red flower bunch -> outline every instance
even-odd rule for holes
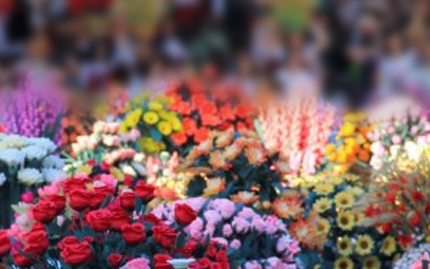
[[[173,142],[178,146],[182,146],[188,143],[194,145],[205,141],[209,136],[210,131],[215,130],[226,130],[232,128],[237,130],[242,129],[249,129],[253,128],[253,123],[252,119],[254,112],[254,108],[244,95],[239,88],[233,85],[226,85],[222,84],[207,88],[200,80],[188,80],[182,83],[174,85],[167,91],[167,96],[171,97],[172,101],[168,108],[180,114],[183,118],[183,133],[179,133],[172,136]]]

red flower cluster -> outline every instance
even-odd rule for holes
[[[173,142],[180,147],[189,141],[191,141],[196,144],[203,142],[209,137],[210,131],[215,130],[226,130],[231,128],[240,129],[244,128],[248,129],[252,128],[253,123],[252,118],[254,111],[253,107],[237,87],[230,85],[219,85],[209,88],[204,86],[202,82],[198,80],[188,80],[186,82],[172,86],[167,92],[167,96],[171,97],[172,101],[168,108],[180,114],[183,118],[183,128],[184,132],[172,135]]]
[[[206,257],[202,258],[191,264],[190,265],[189,267],[193,269],[230,269],[230,266],[228,260],[227,252],[225,247],[221,247],[215,243],[211,242],[208,247],[206,251]]]

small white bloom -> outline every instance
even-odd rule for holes
[[[145,159],[145,155],[142,153],[137,153],[134,157],[133,159],[134,161],[139,163],[143,163]]]
[[[64,166],[65,165],[64,160],[59,157],[54,155],[51,155],[44,158],[42,163],[45,168],[51,168],[62,169]]]
[[[25,147],[29,145],[29,140],[28,138],[17,135],[2,135],[0,138],[0,150],[3,149],[19,149]]]
[[[136,175],[136,173],[132,166],[124,164],[122,164],[121,167],[121,171],[125,174],[135,177]]]
[[[22,183],[26,185],[33,185],[41,183],[43,183],[43,176],[41,172],[40,174],[40,171],[34,168],[27,168],[20,170],[18,173],[18,180]]]
[[[60,181],[65,180],[67,176],[65,172],[61,170],[57,169],[50,168],[46,168],[41,170],[44,178],[46,182]]]
[[[147,173],[146,167],[140,163],[133,162],[132,164],[131,162],[131,165],[137,172],[140,176],[145,176]]]
[[[25,159],[25,154],[19,150],[17,149],[2,149],[4,150],[0,150],[0,161],[1,161],[7,164],[9,167],[18,165],[23,164],[23,163]]]
[[[5,175],[3,174],[5,173],[0,173],[0,186],[1,186],[5,183],[7,179]]]
[[[35,160],[33,159],[40,160],[48,154],[47,150],[38,146],[34,145],[32,145],[22,149],[21,151],[26,155],[26,159],[31,160]]]
[[[54,142],[47,138],[29,138],[29,140],[32,144],[37,146],[46,150],[50,153],[53,153],[57,148],[57,147]]]

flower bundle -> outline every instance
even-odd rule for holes
[[[61,180],[66,177],[62,169],[64,165],[64,161],[55,155],[57,147],[53,142],[45,138],[29,138],[16,135],[10,135],[0,134],[0,185],[1,197],[0,201],[1,205],[0,223],[7,224],[11,221],[11,213],[9,209],[12,204],[17,203],[20,196],[27,190],[32,190],[32,187],[51,182],[55,180]]]
[[[326,146],[326,154],[330,163],[334,164],[333,170],[338,173],[344,173],[357,161],[364,163],[369,163],[371,155],[370,150],[370,144],[366,134],[371,130],[369,124],[366,120],[367,116],[363,113],[349,113],[344,116],[344,122],[340,129],[338,134],[337,134],[335,143],[331,143]]]
[[[376,107],[369,115],[370,122],[374,124],[374,128],[367,136],[372,142],[371,146],[372,156],[370,163],[374,169],[378,169],[382,168],[385,162],[389,162],[396,158],[398,152],[403,148],[408,148],[412,141],[420,146],[424,145],[430,140],[430,122],[424,110],[415,104],[412,100],[405,98],[399,98],[390,100]]]
[[[284,167],[282,162],[278,161],[276,156],[269,156],[267,151],[260,142],[256,134],[252,132],[243,130],[238,133],[231,130],[223,132],[214,132],[209,139],[197,146],[191,149],[190,153],[186,157],[183,165],[185,170],[196,173],[195,177],[188,186],[188,196],[194,197],[202,195],[206,197],[216,196],[221,197],[229,197],[235,202],[249,205],[253,205],[260,209],[270,210],[272,206],[272,202],[279,197],[283,190],[280,173]]]
[[[430,244],[422,244],[416,248],[412,248],[403,254],[399,260],[397,260],[393,268],[396,269],[408,268],[415,269],[424,269],[430,262]]]
[[[87,136],[81,136],[77,137],[77,143],[72,144],[73,153],[76,158],[69,158],[69,163],[65,169],[72,173],[78,172],[89,168],[87,164],[90,161],[94,161],[99,164],[103,163],[109,166],[114,166],[120,169],[125,174],[135,177],[139,175],[144,177],[145,171],[143,164],[145,158],[144,154],[137,152],[138,147],[137,142],[140,136],[140,132],[135,129],[126,134],[119,134],[120,123],[109,123],[98,121],[94,124],[93,133]]]
[[[258,131],[261,135],[265,145],[270,151],[278,152],[286,158],[291,170],[290,173],[307,175],[315,173],[318,169],[323,160],[325,147],[327,144],[332,127],[335,122],[335,114],[333,108],[328,104],[320,104],[317,96],[310,96],[304,97],[293,97],[286,102],[274,102],[266,108],[261,110],[258,117],[259,123]]]
[[[163,150],[167,149],[170,153],[174,147],[172,143],[172,139],[183,131],[182,127],[182,123],[177,113],[168,109],[169,98],[164,97],[152,98],[149,95],[145,94],[135,98],[129,105],[129,111],[121,125],[121,132],[126,132],[134,128],[137,128],[143,136],[140,140],[141,147],[144,152],[151,154],[158,153]]]
[[[206,87],[200,80],[189,80],[182,83],[174,85],[167,91],[166,95],[174,100],[169,104],[169,108],[178,113],[183,119],[183,132],[177,134],[172,137],[174,144],[180,147],[181,153],[186,154],[190,147],[205,141],[210,135],[210,131],[220,131],[235,128],[235,130],[246,129],[253,129],[253,120],[254,108],[241,91],[236,87],[229,85],[216,85],[212,87]]]
[[[186,246],[192,246],[206,238],[210,238],[212,242],[216,242],[228,249],[231,268],[265,268],[269,269],[288,268],[302,268],[296,256],[300,250],[297,241],[291,238],[288,234],[286,226],[280,219],[272,215],[261,216],[251,209],[240,204],[236,204],[228,199],[214,199],[208,200],[200,197],[176,202],[170,205],[162,205],[151,212],[167,225],[173,223],[185,224],[184,229],[188,239]],[[211,259],[217,259],[220,254],[219,250],[209,246],[206,251],[206,256]],[[206,261],[199,259],[189,268],[207,268],[203,265]],[[183,213],[178,215],[178,211]]]
[[[101,166],[97,165],[92,176],[78,175],[61,182],[56,182],[39,190],[40,197],[29,203],[22,203],[18,208],[16,223],[8,230],[0,230],[0,255],[7,264],[21,267],[48,268],[137,268],[141,269],[158,268],[174,268],[167,262],[173,258],[191,257],[219,266],[215,268],[230,268],[226,248],[215,241],[194,241],[190,243],[186,241],[185,227],[195,219],[197,214],[191,208],[184,206],[177,206],[174,216],[177,223],[169,225],[152,214],[145,213],[147,204],[154,196],[154,187],[141,180],[135,180],[126,188],[119,188],[116,178]],[[206,253],[214,253],[216,257],[206,257]]]
[[[31,73],[24,80],[20,82],[19,86],[9,94],[5,94],[1,96],[0,113],[5,134],[6,133],[13,134],[17,134],[29,137],[47,137],[59,144],[60,140],[60,127],[65,105],[64,97],[53,79],[42,82],[37,81]]]
[[[305,180],[309,184],[302,190],[305,194],[303,218],[300,218],[292,223],[289,230],[291,235],[299,240],[304,248],[302,259],[311,262],[306,268],[311,268],[318,263],[323,268],[389,268],[393,257],[398,249],[397,240],[393,237],[383,233],[372,227],[367,227],[362,224],[363,214],[354,207],[357,200],[363,195],[366,190],[358,176],[351,174],[347,174],[342,177],[333,176],[329,174],[317,174],[318,179],[313,185],[312,180]],[[314,260],[310,258],[315,254],[314,250],[318,251],[319,257]]]

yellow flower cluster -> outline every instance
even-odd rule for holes
[[[362,113],[350,113],[344,116],[344,124],[342,125],[336,138],[338,142],[335,144],[331,143],[326,146],[326,154],[330,162],[338,164],[335,168],[335,172],[339,174],[345,173],[350,166],[358,160],[367,163],[370,159],[370,144],[367,138],[367,134],[370,129],[370,127],[366,120],[366,115]]]

